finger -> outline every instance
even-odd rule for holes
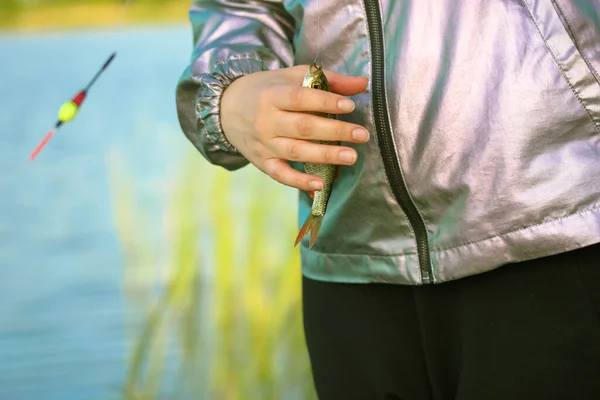
[[[304,140],[300,140],[283,137],[278,137],[271,141],[273,148],[271,149],[277,157],[287,160],[309,163],[345,165],[352,165],[356,161],[357,155],[355,150],[348,147],[325,144],[319,144]]]
[[[368,78],[364,77],[353,77],[336,73],[331,71],[325,71],[326,76],[328,80],[331,91],[345,96],[350,96],[358,94],[364,92],[368,86]]]
[[[332,92],[345,96],[351,96],[365,91],[368,86],[368,78],[363,76],[356,77],[342,74],[333,71],[325,70],[325,74]],[[286,69],[289,75],[292,80],[301,82],[309,67],[308,65],[301,65]]]
[[[348,113],[354,110],[355,106],[353,101],[343,96],[325,91],[312,89],[299,86],[279,86],[273,90],[272,95],[274,105],[281,110],[304,112],[318,112],[336,114],[343,114]]]
[[[334,119],[326,118],[309,114],[293,112],[281,111],[276,114],[274,123],[277,127],[287,127],[280,132],[277,132],[277,136],[297,139],[310,140],[338,141],[343,142],[364,143],[369,140],[369,134],[367,130],[358,125],[349,123]]]
[[[306,191],[318,191],[323,189],[324,183],[322,179],[316,176],[303,173],[292,168],[288,163],[281,159],[271,158],[266,160],[262,169],[265,173],[278,182],[291,187]]]

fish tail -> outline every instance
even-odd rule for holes
[[[309,249],[313,246],[316,240],[319,233],[324,216],[319,216],[310,214],[306,220],[303,225],[298,234],[295,243],[296,247],[304,237],[309,231],[311,233],[309,245]]]

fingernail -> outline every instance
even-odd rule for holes
[[[323,183],[322,183],[318,181],[310,181],[309,184],[309,188],[313,190],[322,190],[323,188]]]
[[[352,136],[353,140],[361,142],[365,142],[369,140],[369,132],[363,129],[359,128],[352,130]]]
[[[353,101],[349,99],[344,98],[344,99],[339,100],[337,104],[339,109],[345,112],[350,112],[354,110],[355,105]]]
[[[341,151],[339,155],[339,159],[343,162],[349,163],[350,164],[354,163],[356,159],[356,155],[354,152],[350,151]]]

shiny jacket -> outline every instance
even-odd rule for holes
[[[301,253],[304,274],[315,279],[343,282],[384,282],[402,284],[439,283],[491,270],[504,264],[563,252],[600,242],[600,0],[294,0],[272,1],[197,0],[190,10],[195,45],[192,61],[177,85],[177,104],[181,126],[188,138],[209,161],[233,171],[247,164],[245,158],[234,150],[222,134],[219,117],[219,97],[230,82],[245,73],[311,63],[320,44],[320,58],[325,68],[349,75],[370,77],[368,91],[353,97],[357,105],[355,112],[340,118],[365,126],[373,135],[367,145],[352,145],[360,155],[355,166],[344,167],[334,189],[318,241],[310,251],[303,242]],[[311,200],[301,191],[299,219],[304,221]],[[321,33],[316,32],[319,13]]]

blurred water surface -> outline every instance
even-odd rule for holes
[[[0,41],[0,400],[216,399],[221,400],[254,399],[315,399],[301,326],[299,252],[291,246],[297,230],[297,191],[282,186],[251,167],[232,174],[205,162],[180,131],[175,108],[175,85],[190,56],[192,42],[190,26],[185,25],[29,34],[3,34]],[[62,128],[33,163],[28,156],[55,121],[59,106],[80,90],[114,50],[119,55],[91,90],[76,120]]]
[[[107,167],[107,155],[114,149],[137,170],[135,183],[148,216],[159,219],[164,197],[187,142],[177,124],[174,97],[175,84],[190,55],[191,35],[188,25],[163,27],[96,30],[81,32],[26,34],[3,34],[0,39],[0,400],[103,399],[118,398],[125,378],[128,341],[125,328],[137,320],[128,316],[122,295],[123,260],[115,226]],[[56,120],[58,107],[84,86],[112,51],[118,51],[117,58],[91,91],[76,120],[59,131],[34,163],[29,162],[28,155]]]

